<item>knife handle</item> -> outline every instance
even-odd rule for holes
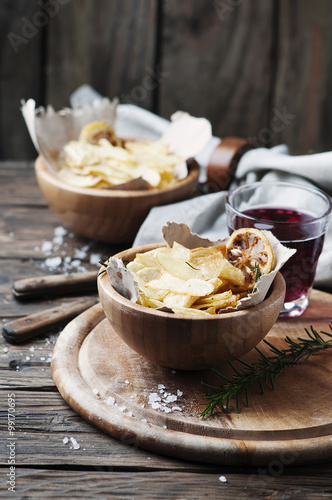
[[[44,296],[57,296],[78,293],[82,294],[92,292],[97,292],[97,271],[89,271],[91,272],[67,274],[50,275],[34,278],[28,278],[16,281],[12,288],[12,292],[15,297],[21,300],[26,300]]]
[[[63,325],[87,309],[94,305],[99,301],[94,297],[83,297],[78,300],[26,316],[9,322],[3,326],[2,333],[6,341],[12,344],[19,344],[31,338]]]

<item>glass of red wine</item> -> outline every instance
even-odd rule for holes
[[[302,315],[308,304],[310,291],[313,285],[318,260],[323,247],[324,239],[332,208],[331,198],[321,190],[305,185],[278,181],[268,182],[263,181],[241,185],[228,193],[226,204],[227,221],[229,232],[242,227],[253,227],[258,229],[271,231],[283,245],[298,250],[280,270],[286,282],[286,294],[284,304],[279,317],[290,317]]]

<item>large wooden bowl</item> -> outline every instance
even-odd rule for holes
[[[249,309],[205,317],[173,314],[142,306],[132,302],[119,294],[112,286],[106,272],[98,276],[98,288],[100,300],[106,316],[112,328],[128,346],[141,355],[161,366],[175,369],[190,370],[206,369],[212,367],[218,366],[230,359],[241,356],[248,352],[262,340],[276,321],[284,301],[285,291],[285,283],[281,273],[277,274],[266,299],[260,304]],[[138,247],[118,253],[117,257],[127,261],[133,260],[136,254],[150,250],[160,245],[151,244]]]
[[[74,233],[88,238],[107,243],[129,243],[133,241],[141,225],[153,206],[164,205],[184,200],[193,196],[198,185],[199,167],[195,160],[188,160],[188,176],[184,179],[171,186],[162,189],[140,190],[131,191],[127,190],[115,190],[74,187],[65,183],[47,168],[43,159],[39,156],[35,163],[35,171],[39,186],[51,210],[55,212],[62,222],[68,225]]]

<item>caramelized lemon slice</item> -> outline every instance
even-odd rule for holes
[[[121,140],[116,136],[113,128],[109,124],[102,122],[95,121],[89,123],[83,127],[80,133],[79,141],[92,144],[98,144],[99,140],[104,138],[108,140],[112,145],[117,146],[122,146]]]
[[[273,263],[273,252],[269,240],[263,232],[254,228],[240,228],[232,233],[226,245],[227,255],[227,260],[236,267],[242,270],[245,275],[248,288],[253,287],[255,283],[258,269],[260,274],[267,274],[271,271]]]

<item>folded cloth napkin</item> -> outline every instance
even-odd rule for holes
[[[239,162],[231,188],[239,184],[258,181],[262,182],[280,180],[316,186],[332,196],[332,152],[321,153],[301,156],[291,156],[286,145],[281,145],[270,149],[262,148],[251,150],[244,154]],[[203,237],[215,240],[228,236],[228,232],[225,209],[226,191],[199,196],[189,200],[152,209],[138,232],[133,245],[135,246],[162,241],[162,226],[169,221],[187,224],[193,232]],[[118,108],[116,131],[119,135],[159,138],[171,122],[150,112],[131,104],[121,104]],[[325,239],[323,251],[319,259],[315,282],[315,286],[332,289],[332,218]],[[88,86],[78,88],[71,97],[72,106],[81,105],[103,97]],[[205,149],[196,158],[201,167],[200,181],[204,182],[206,178],[206,168],[212,153],[219,142],[219,138],[213,137]]]

